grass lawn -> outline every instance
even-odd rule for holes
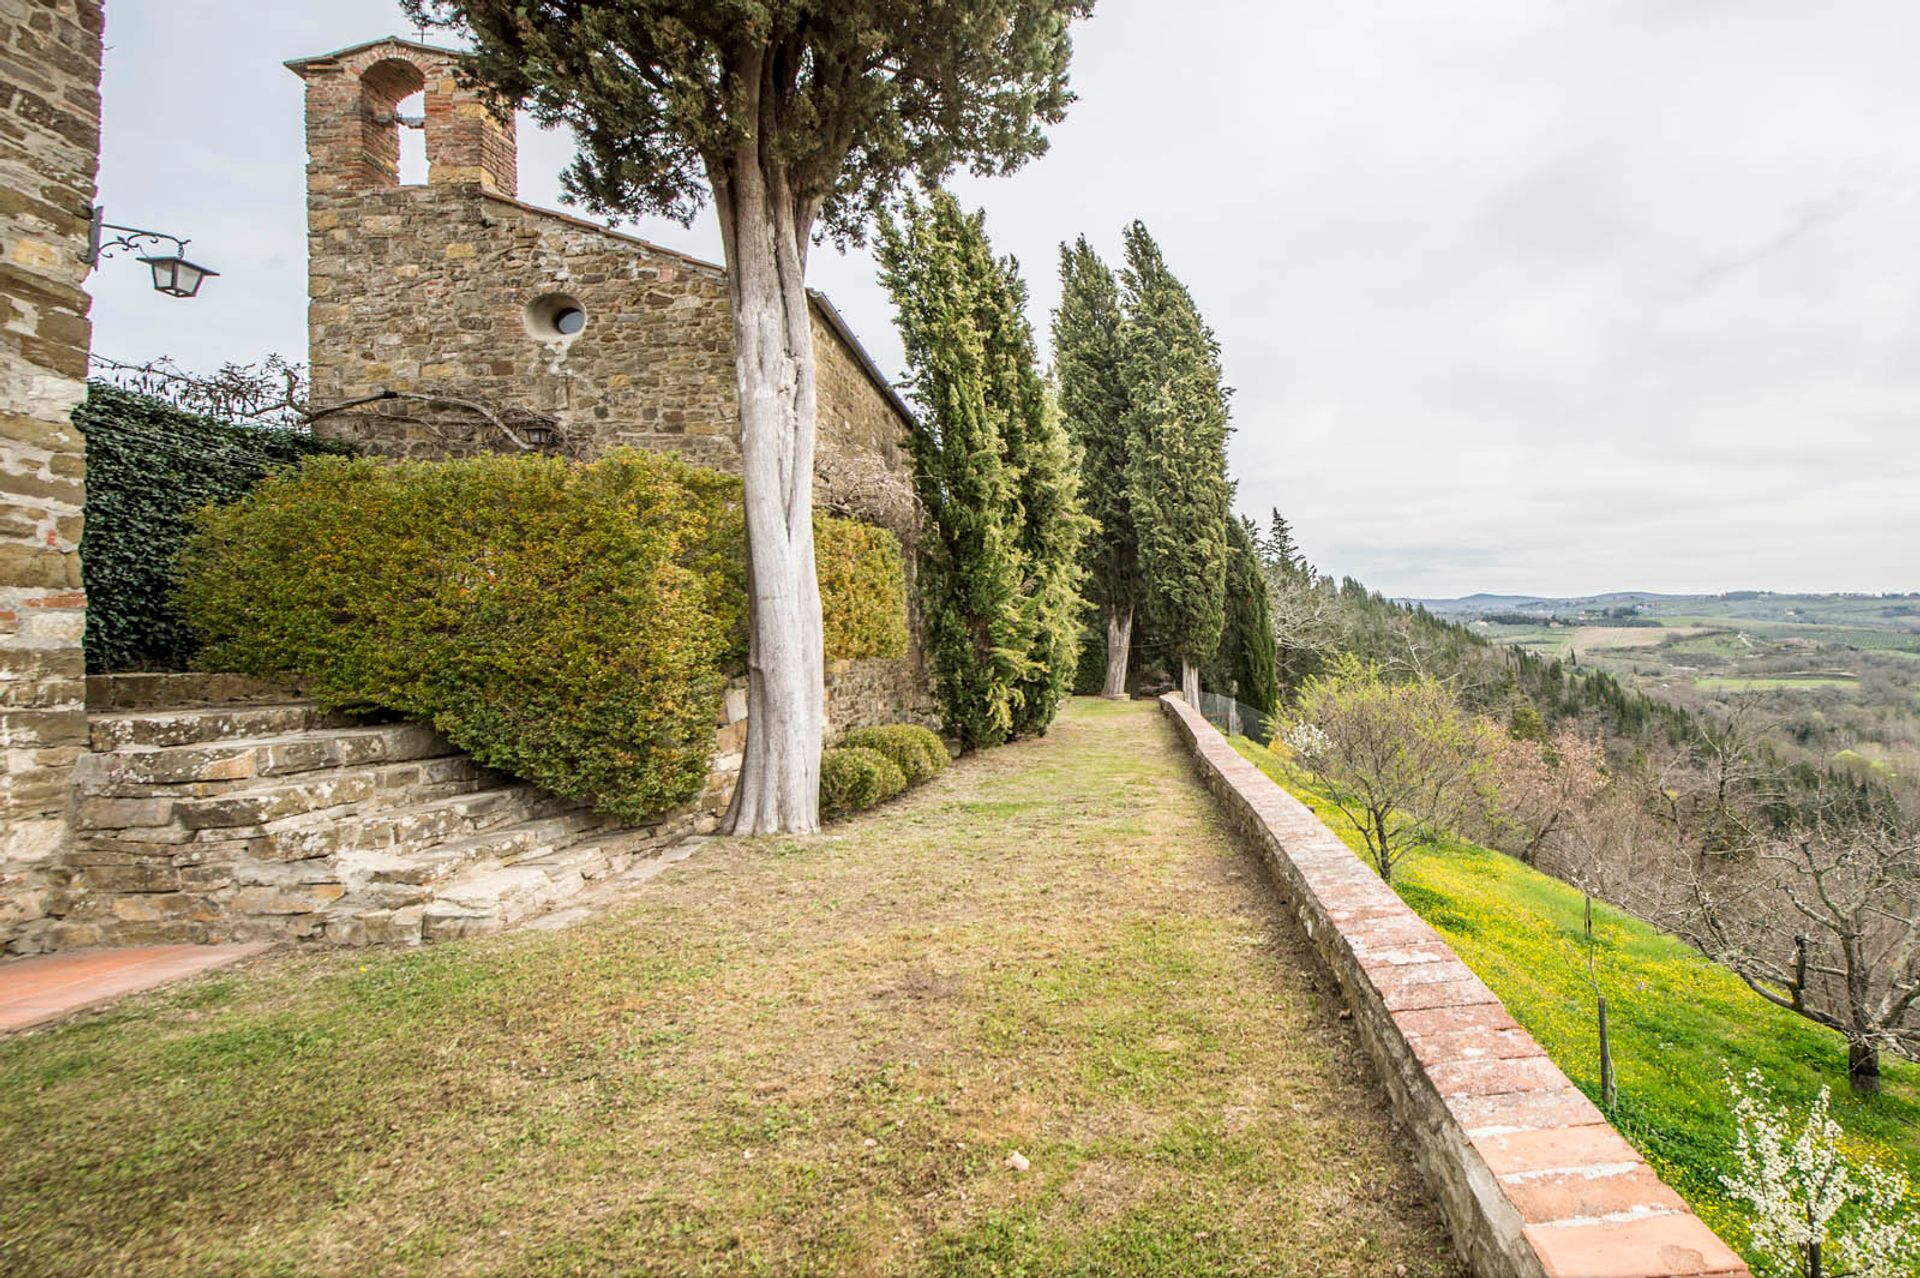
[[[1356,1040],[1249,852],[1235,842],[1152,703],[1074,702],[1048,738],[971,757],[904,799],[806,840],[716,841],[609,912],[572,927],[399,952],[290,953],[0,1045],[0,1272],[27,1275],[429,1275],[800,1274],[1097,1275],[1458,1275],[1459,1268]]]
[[[1620,1099],[1611,1119],[1706,1222],[1737,1248],[1746,1242],[1746,1219],[1721,1191],[1717,1173],[1731,1168],[1732,1133],[1721,1062],[1740,1074],[1758,1066],[1782,1099],[1804,1106],[1825,1083],[1834,1089],[1834,1111],[1859,1153],[1902,1164],[1920,1182],[1920,1067],[1887,1059],[1884,1095],[1856,1101],[1846,1087],[1844,1046],[1838,1037],[1759,999],[1734,977],[1678,941],[1619,911],[1596,903],[1597,973],[1606,994]],[[1397,869],[1395,886],[1403,899],[1435,927],[1584,1093],[1599,1101],[1598,1039],[1592,990],[1587,981],[1581,893],[1498,852],[1467,843],[1450,843],[1412,855]],[[1356,849],[1360,838],[1336,809],[1270,752],[1251,742],[1238,742],[1241,752],[1305,802]]]

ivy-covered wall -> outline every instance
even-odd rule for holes
[[[240,500],[265,476],[317,453],[347,453],[351,448],[294,430],[234,424],[181,411],[159,400],[94,381],[73,419],[85,437],[87,476],[81,560],[88,601],[85,647],[89,673],[189,669],[200,644],[170,599],[175,585],[171,568],[197,508]]]

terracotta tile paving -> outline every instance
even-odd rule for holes
[[[271,948],[265,944],[237,944],[229,945],[172,945],[72,951],[0,962],[0,1033],[10,1032],[131,993],[142,991],[188,976],[222,967]]]

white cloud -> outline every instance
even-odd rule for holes
[[[1920,184],[1914,181],[1920,82],[1910,71],[1920,9],[1891,0],[1810,7],[1792,0],[1474,0],[1466,4],[1104,0],[1076,41],[1077,104],[1046,158],[1007,180],[958,182],[963,198],[986,206],[996,243],[1024,263],[1044,335],[1059,241],[1084,231],[1110,253],[1126,220],[1145,219],[1219,331],[1236,397],[1233,460],[1244,510],[1286,509],[1314,559],[1393,593],[1741,588],[1915,589],[1920,531]],[[167,352],[197,366],[304,349],[304,221],[300,83],[279,63],[405,28],[390,0],[175,0],[110,12],[103,198],[113,219],[193,235],[195,254],[225,273],[190,304],[157,297],[125,262],[96,275],[96,349],[123,358]],[[889,309],[866,257],[820,250],[811,270],[888,369],[900,365]],[[569,142],[523,128],[522,195],[552,205]],[[646,221],[640,232],[691,252],[718,254],[713,228]]]

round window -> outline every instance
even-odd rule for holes
[[[541,342],[569,341],[583,331],[588,321],[587,312],[577,299],[564,293],[548,293],[537,297],[526,306],[523,318],[529,335]]]

